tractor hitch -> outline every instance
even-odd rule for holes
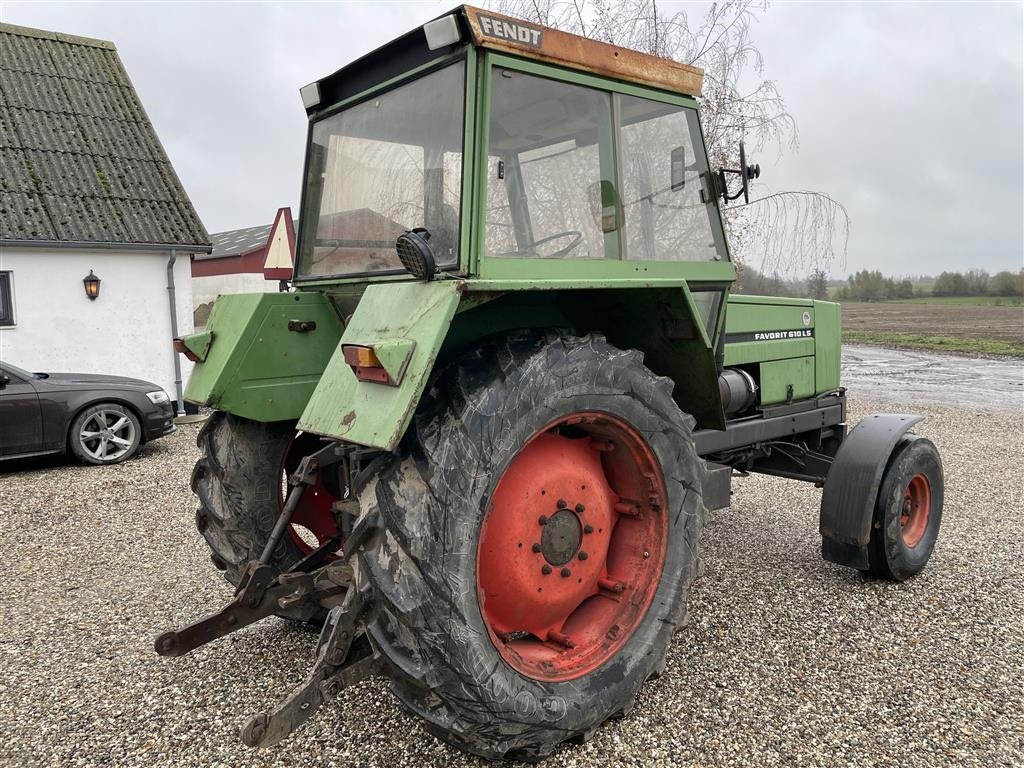
[[[363,634],[357,637],[362,619],[370,605],[369,589],[348,589],[344,602],[330,611],[319,639],[316,662],[303,683],[269,713],[261,713],[253,716],[241,731],[241,741],[251,747],[271,746],[280,742],[311,717],[321,704],[335,697],[345,688],[379,672],[380,658],[370,647]]]
[[[321,606],[329,611],[318,641],[316,661],[306,680],[270,712],[253,716],[241,731],[242,742],[254,747],[275,745],[312,716],[321,704],[337,696],[344,688],[378,672],[379,658],[362,631],[363,620],[372,605],[370,588],[354,586],[351,559],[377,528],[376,511],[360,515],[354,498],[336,503],[340,511],[359,516],[349,532],[324,542],[286,571],[279,573],[267,563],[305,489],[314,484],[319,470],[345,460],[352,448],[335,442],[304,458],[289,480],[290,490],[281,513],[260,558],[247,563],[232,601],[218,611],[185,627],[159,635],[154,642],[157,655],[178,657],[285,609],[305,604]]]

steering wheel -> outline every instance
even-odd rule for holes
[[[503,255],[516,255],[535,254],[535,249],[539,246],[552,241],[567,238],[572,238],[571,242],[562,248],[542,258],[556,258],[567,254],[579,246],[583,239],[583,235],[581,231],[573,230],[569,230],[548,236],[530,243],[525,250],[515,251]]]

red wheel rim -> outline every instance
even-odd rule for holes
[[[308,554],[321,545],[337,537],[339,533],[331,505],[340,498],[328,488],[320,473],[315,484],[307,488],[293,513],[288,530],[289,537],[303,555]],[[322,441],[314,435],[301,432],[292,439],[283,461],[281,471],[281,489],[279,499],[279,511],[283,507],[289,491],[288,476],[297,469],[301,459],[322,447]]]
[[[498,482],[483,521],[477,558],[477,587],[481,613],[495,647],[509,666],[529,678],[550,681],[569,680],[589,673],[615,656],[643,620],[660,582],[668,536],[665,483],[659,462],[645,440],[626,422],[603,412],[581,412],[559,419],[538,432],[513,459]]]
[[[922,474],[916,474],[911,480],[905,492],[900,522],[903,541],[909,547],[914,547],[921,541],[927,528],[930,513],[931,499],[930,486],[926,476]]]

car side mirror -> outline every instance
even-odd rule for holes
[[[0,374],[0,389],[4,388],[11,382],[11,378],[5,374]]]
[[[682,190],[685,185],[686,156],[684,146],[677,146],[671,151],[670,160],[671,191]]]

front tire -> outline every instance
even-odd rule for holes
[[[911,433],[896,446],[881,482],[868,548],[870,575],[888,580],[903,581],[917,574],[925,567],[934,549],[940,529],[944,494],[944,479],[941,461],[935,445],[926,438]]]
[[[372,582],[378,607],[367,629],[372,642],[389,662],[393,691],[406,707],[423,718],[429,730],[458,747],[489,758],[541,759],[566,740],[585,738],[606,719],[628,712],[643,681],[663,671],[669,639],[684,618],[688,590],[695,573],[699,535],[704,513],[701,491],[704,467],[694,450],[691,419],[671,400],[672,383],[644,368],[640,352],[617,350],[599,337],[542,336],[530,333],[486,345],[446,368],[425,396],[400,453],[360,494],[361,508],[378,512],[383,530],[360,556],[357,579]]]

